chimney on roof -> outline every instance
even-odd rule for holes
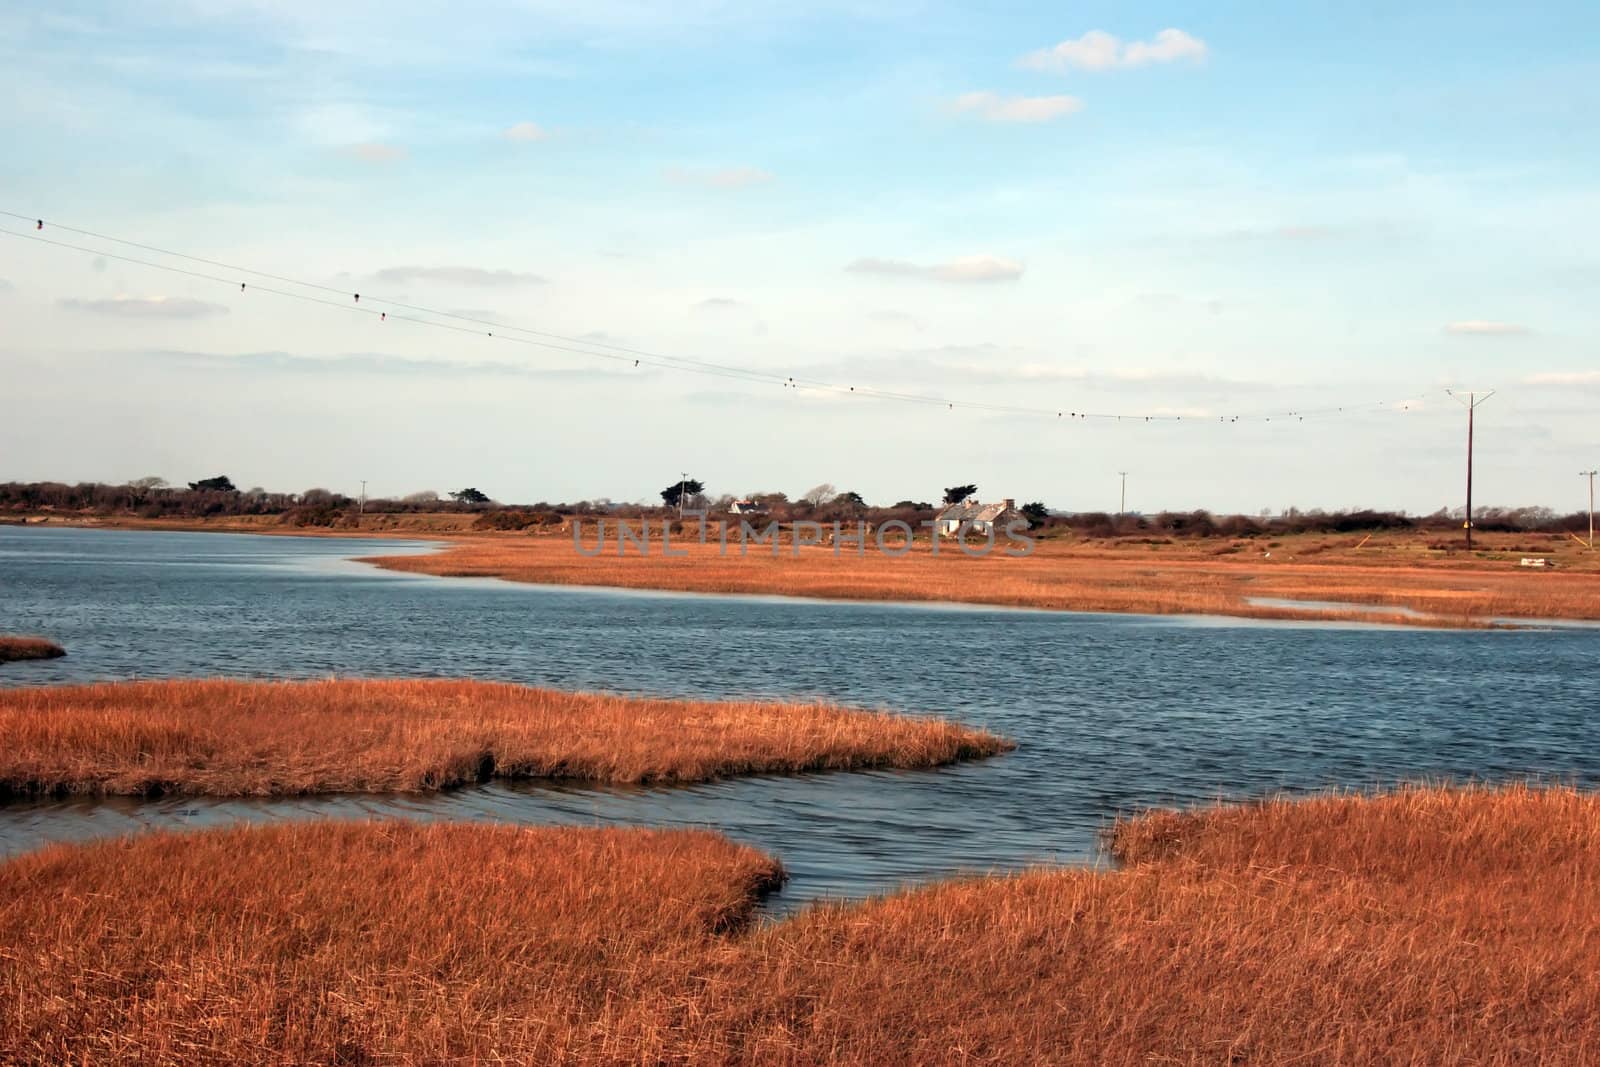
[[[1015,501],[1011,498],[1004,498],[1003,505],[1006,510],[1015,510]]]

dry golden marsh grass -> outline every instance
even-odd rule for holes
[[[994,754],[1011,746],[993,734],[947,722],[823,705],[680,701],[568,693],[473,681],[338,680],[303,682],[184,680],[0,690],[0,795],[133,794],[283,795],[328,792],[435,790],[494,777],[571,779],[610,783],[683,783],[737,775],[893,767],[922,768]]]
[[[614,537],[601,557],[578,554],[571,535],[485,535],[455,538],[440,554],[368,558],[387,569],[454,577],[495,577],[524,582],[875,600],[943,601],[1066,610],[1175,614],[1200,613],[1266,618],[1365,619],[1414,625],[1480,626],[1495,618],[1600,619],[1600,558],[1565,537],[1542,535],[1481,535],[1482,554],[1450,554],[1431,549],[1438,537],[1407,533],[1375,535],[1295,535],[1278,540],[1233,541],[1223,538],[1153,545],[1135,540],[1045,539],[1029,557],[967,557],[947,543],[936,558],[924,542],[903,558],[814,547],[775,556],[763,546],[740,555],[736,540],[722,556],[713,536],[707,546],[685,537],[672,544],[686,556],[665,558],[655,542],[650,555],[617,555]],[[1391,608],[1395,612],[1308,611],[1250,603],[1254,598],[1349,602]],[[1519,567],[1522,554],[1549,556],[1559,565],[1551,571]],[[1401,608],[1429,614],[1427,621],[1407,616]],[[592,550],[596,542],[590,529],[583,543]]]
[[[781,877],[777,863],[707,832],[310,823],[172,834],[45,849],[0,866],[0,1060],[19,1063],[1458,1063],[1591,1062],[1600,1056],[1600,802],[1587,793],[1514,789],[1420,789],[1379,798],[1333,797],[1136,818],[1114,829],[1121,871],[1058,870],[958,881],[861,904],[817,906],[779,924],[750,923],[756,898]]]
[[[14,635],[0,635],[0,663],[31,660],[58,658],[66,654],[64,648],[54,641],[42,637]]]
[[[1600,556],[1568,534],[1478,532],[1476,552],[1465,553],[1460,533],[1419,530],[1340,534],[1301,533],[1251,538],[1049,537],[1027,558],[968,559],[948,544],[936,560],[922,541],[906,559],[885,558],[870,547],[864,559],[815,547],[774,559],[765,547],[754,547],[745,559],[695,544],[696,533],[674,539],[673,550],[687,550],[686,558],[663,559],[657,536],[651,558],[617,557],[612,536],[602,557],[586,558],[574,551],[572,534],[480,533],[471,529],[475,513],[367,516],[359,529],[324,530],[283,527],[276,516],[238,516],[209,520],[69,519],[66,524],[161,530],[207,530],[335,537],[430,537],[448,540],[450,548],[430,556],[375,557],[365,560],[390,569],[454,577],[494,577],[523,582],[852,599],[961,602],[1060,610],[1372,621],[1415,626],[1478,627],[1495,618],[1600,620]],[[1249,603],[1252,597],[1354,602],[1395,612],[1310,611]],[[1558,566],[1552,570],[1523,569],[1518,564],[1524,555],[1547,557]],[[595,546],[594,520],[585,520],[584,542]],[[1419,620],[1398,609],[1427,613]]]

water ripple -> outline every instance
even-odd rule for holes
[[[379,571],[347,557],[427,549],[424,544],[207,534],[166,534],[0,527],[0,632],[45,632],[68,646],[67,659],[0,668],[0,684],[37,684],[146,676],[309,676],[480,677],[564,688],[696,697],[816,698],[954,717],[1013,737],[1016,753],[940,771],[760,778],[676,789],[573,789],[499,783],[437,796],[16,804],[0,808],[0,853],[140,829],[284,818],[393,815],[505,822],[709,826],[779,855],[795,876],[779,907],[825,895],[857,896],[956,872],[1094,860],[1097,832],[1120,811],[1285,790],[1366,787],[1422,778],[1505,780],[1533,776],[1600,785],[1600,684],[1592,667],[1600,639],[1595,630],[1448,632],[1289,622],[1122,616],[637,593],[441,579]]]

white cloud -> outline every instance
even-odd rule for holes
[[[1168,28],[1158,32],[1153,40],[1146,42],[1130,42],[1124,52],[1124,65],[1133,67],[1184,60],[1202,61],[1208,56],[1208,48],[1205,42],[1181,30]]]
[[[305,108],[291,116],[292,124],[300,135],[318,145],[334,148],[384,141],[391,129],[390,122],[380,111],[362,102],[351,100],[326,100]]]
[[[404,266],[381,269],[374,276],[378,281],[396,284],[408,284],[418,282],[436,283],[479,288],[492,288],[544,284],[547,280],[539,275],[505,270],[489,270],[471,267],[438,266],[434,267]]]
[[[509,376],[576,381],[615,380],[625,374],[634,377],[649,371],[625,370],[608,363],[584,364],[577,362],[564,366],[491,360],[459,360],[434,357],[412,357],[383,353],[349,353],[329,355],[313,355],[280,351],[267,351],[229,354],[172,350],[156,350],[130,354],[151,361],[237,372],[337,373],[457,377],[463,374]]]
[[[407,150],[402,146],[382,142],[372,141],[345,146],[342,150],[345,155],[368,163],[381,164],[400,161],[406,158],[408,154]]]
[[[1475,336],[1520,336],[1530,333],[1529,328],[1523,325],[1496,321],[1474,320],[1451,322],[1444,327],[1444,332],[1454,335]]]
[[[504,130],[502,136],[507,140],[526,143],[543,141],[548,139],[550,135],[549,131],[536,123],[526,121],[515,124]]]
[[[963,94],[951,102],[951,111],[962,114],[974,114],[987,121],[1013,123],[1041,123],[1080,111],[1084,104],[1079,98],[1066,95],[1004,97],[992,91],[976,91]]]
[[[1169,369],[1125,368],[1109,370],[1029,360],[1022,348],[983,342],[901,350],[891,355],[861,354],[800,368],[806,376],[830,380],[852,377],[883,387],[946,386],[1068,386],[1116,393],[1181,394],[1184,401],[1219,398],[1234,393],[1259,393],[1271,388],[1260,383]]]
[[[1208,47],[1204,41],[1178,29],[1169,28],[1159,31],[1151,40],[1123,42],[1117,37],[1102,30],[1091,30],[1078,39],[1065,40],[1050,48],[1041,49],[1024,56],[1018,64],[1026,69],[1058,72],[1074,69],[1096,72],[1120,68],[1133,68],[1183,60],[1202,61],[1208,56]]]
[[[1183,301],[1183,297],[1174,293],[1162,291],[1139,292],[1133,296],[1133,300],[1136,304],[1150,308],[1170,308],[1180,305]]]
[[[1600,385],[1600,370],[1561,372],[1543,372],[1531,375],[1523,379],[1523,384],[1541,386],[1581,386]]]
[[[848,272],[895,277],[906,277],[954,283],[1010,282],[1020,279],[1025,269],[1021,263],[991,255],[981,254],[955,259],[941,264],[923,265],[904,261],[869,257],[857,259],[846,267]]]
[[[720,189],[735,189],[770,183],[775,180],[775,175],[768,171],[755,167],[741,166],[712,170],[697,170],[681,168],[667,168],[666,175],[668,180],[678,184],[703,186]]]
[[[60,306],[69,310],[114,317],[148,319],[197,319],[228,314],[229,310],[226,306],[189,298],[160,296],[147,298],[119,296],[114,298],[87,300],[68,298],[59,301]]]
[[[1343,227],[1321,224],[1286,224],[1277,226],[1257,228],[1245,228],[1229,231],[1220,236],[1225,240],[1277,240],[1305,242],[1327,240],[1353,232],[1353,227]]]
[[[1052,48],[1042,49],[1030,53],[1020,61],[1024,68],[1039,70],[1062,70],[1070,67],[1094,71],[1110,69],[1120,65],[1122,53],[1121,43],[1115,36],[1100,30],[1092,30],[1075,40],[1064,40]]]
[[[872,321],[898,327],[908,327],[915,331],[920,332],[925,328],[921,319],[914,315],[903,311],[892,309],[880,309],[869,312],[867,317]]]

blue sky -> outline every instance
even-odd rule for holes
[[[1590,5],[947,4],[546,2],[411,4],[158,0],[146,4],[60,3],[0,11],[0,209],[331,285],[608,344],[974,403],[1186,416],[1184,423],[1083,423],[906,405],[683,374],[388,322],[0,236],[0,369],[11,384],[0,432],[0,477],[117,480],[155,473],[180,481],[225,470],[242,483],[402,492],[472,483],[506,500],[646,497],[688,468],[716,491],[801,490],[825,480],[877,500],[935,497],[949,483],[1079,509],[1115,504],[1116,470],[1130,470],[1130,506],[1217,509],[1377,506],[1426,511],[1460,502],[1463,420],[1446,387],[1500,390],[1480,412],[1479,501],[1575,508],[1595,452],[1600,245],[1598,12]],[[1232,414],[1345,405],[1362,411],[1303,423],[1221,423]],[[1370,401],[1423,397],[1402,413],[1372,411]]]

